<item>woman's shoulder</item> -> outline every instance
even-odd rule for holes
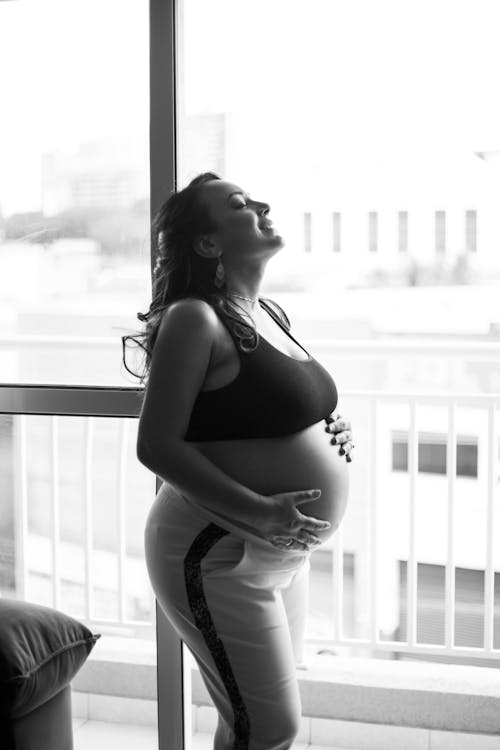
[[[186,296],[172,301],[166,306],[162,313],[160,323],[160,329],[173,326],[182,329],[192,326],[202,326],[206,328],[216,329],[218,318],[212,306],[205,300],[199,297],[190,297]]]
[[[223,318],[218,310],[204,298],[192,295],[176,298],[168,304],[164,312],[162,318],[167,310],[176,310],[174,316],[181,319],[185,316],[191,317],[198,316],[205,321],[220,329],[220,322],[226,322]],[[260,296],[260,300],[272,315],[276,316],[284,327],[290,332],[291,327],[291,323],[286,313],[280,305],[274,300],[268,297]]]
[[[213,306],[206,300],[200,297],[190,296],[184,296],[176,299],[170,302],[166,308],[165,311],[174,309],[184,311],[188,314],[193,314],[193,310],[197,314],[207,317],[213,320],[215,313]]]

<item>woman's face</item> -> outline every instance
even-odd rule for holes
[[[215,233],[203,236],[209,238],[215,245],[211,245],[211,255],[215,257],[223,252],[226,259],[229,257],[254,255],[262,251],[268,257],[270,249],[277,249],[283,245],[283,238],[272,228],[268,228],[272,222],[269,216],[270,207],[268,203],[252,199],[246,192],[236,184],[220,180],[213,180],[203,185],[203,197],[219,229]]]

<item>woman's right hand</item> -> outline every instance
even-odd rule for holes
[[[269,511],[260,521],[259,526],[261,532],[267,540],[280,549],[312,549],[321,543],[313,531],[324,530],[332,526],[329,522],[307,515],[302,514],[296,506],[317,499],[321,496],[321,490],[317,489],[295,491],[266,495],[266,505]]]

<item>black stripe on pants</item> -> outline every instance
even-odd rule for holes
[[[200,630],[214,660],[229,697],[233,711],[235,740],[232,750],[248,750],[250,735],[250,725],[248,713],[237,684],[224,646],[216,631],[203,590],[201,570],[201,560],[215,543],[229,532],[216,524],[210,522],[196,537],[190,547],[184,559],[184,575],[189,605],[193,615],[195,624]]]

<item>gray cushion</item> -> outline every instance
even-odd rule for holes
[[[0,598],[0,699],[4,718],[17,719],[27,714],[54,696],[72,679],[82,666],[101,634],[94,634],[82,623],[70,616],[46,606],[12,599]]]

